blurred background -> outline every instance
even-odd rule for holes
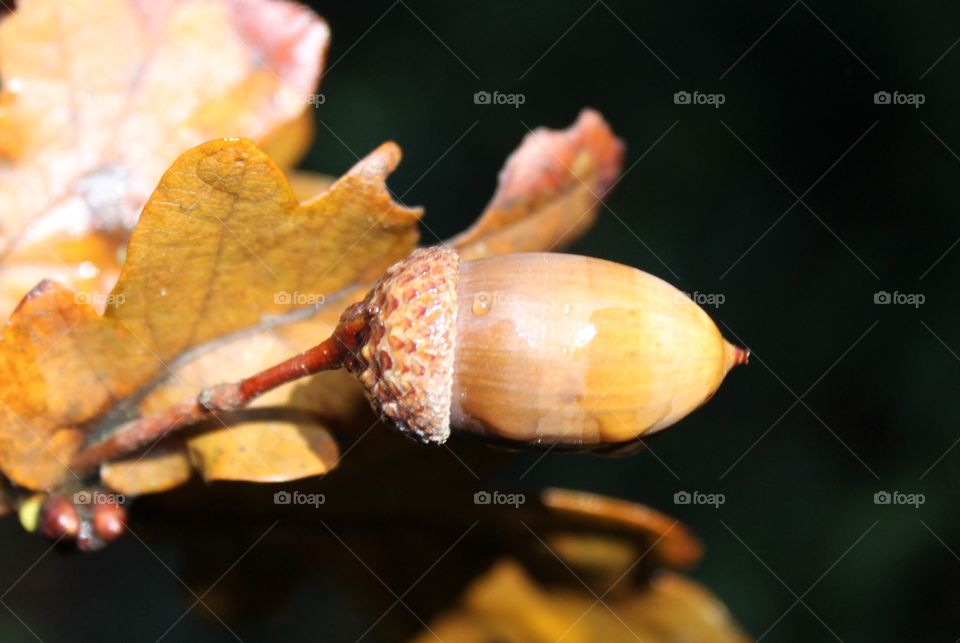
[[[493,193],[499,168],[531,128],[569,126],[584,106],[600,111],[627,147],[623,174],[593,230],[570,250],[639,267],[698,297],[728,338],[752,349],[751,366],[734,371],[711,402],[632,457],[500,452],[459,440],[437,458],[454,478],[476,468],[488,488],[522,491],[560,485],[642,502],[683,520],[705,544],[706,557],[691,574],[722,599],[746,632],[769,641],[955,641],[960,635],[960,522],[956,518],[960,463],[960,326],[953,284],[960,274],[960,124],[955,116],[960,105],[960,8],[954,3],[831,3],[818,0],[764,3],[508,2],[369,1],[360,3],[312,2],[333,33],[313,146],[302,166],[337,176],[385,139],[399,142],[405,157],[389,184],[407,205],[424,205],[423,244],[448,238],[471,223]],[[385,607],[394,600],[344,548],[326,553],[330,561],[311,567],[254,553],[229,567],[255,540],[221,514],[241,513],[242,507],[215,501],[218,493],[242,503],[238,487],[198,485],[134,506],[135,533],[156,535],[147,549],[132,536],[93,556],[49,554],[4,599],[45,639],[153,640],[169,626],[168,641],[356,640],[383,609],[363,604],[343,583],[370,583]],[[1,523],[5,587],[26,571],[10,561],[34,561],[48,546],[7,520]],[[199,605],[171,625],[226,570],[223,584],[253,592],[247,603],[222,606],[227,629]],[[676,504],[675,493],[724,494],[720,507]],[[521,95],[522,105],[475,104],[475,92]],[[2,640],[34,640],[12,617],[3,619]],[[403,494],[403,480],[378,479],[386,494]],[[383,538],[402,528],[386,519],[372,525]],[[363,640],[396,641],[390,630],[373,629]],[[422,448],[391,439],[390,449],[416,451]],[[921,494],[912,507],[896,494]],[[435,583],[454,573],[440,568]],[[198,564],[197,577],[181,571]]]

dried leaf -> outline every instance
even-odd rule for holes
[[[303,204],[298,203],[279,168],[249,141],[232,139],[206,143],[182,155],[162,179],[131,238],[128,258],[102,318],[93,308],[77,301],[75,293],[48,282],[37,288],[11,318],[0,346],[0,382],[6,385],[0,417],[0,464],[9,477],[27,488],[47,488],[61,483],[71,474],[65,463],[90,430],[90,423],[110,412],[114,421],[136,411],[134,394],[169,375],[169,363],[207,342],[270,325],[269,317],[292,313],[312,303],[293,294],[323,297],[375,276],[414,247],[419,213],[393,203],[383,181],[399,160],[399,148],[386,144],[362,161],[323,194]],[[301,449],[301,458],[329,457],[330,450],[323,442],[309,438],[307,445],[324,445],[318,454]]]
[[[32,0],[0,21],[0,187],[0,257],[0,315],[4,316],[38,278],[53,277],[100,301],[116,275],[110,262],[101,263],[100,245],[110,244],[113,263],[151,190],[169,165],[183,151],[206,140],[224,136],[244,136],[256,139],[285,166],[298,160],[310,138],[309,97],[314,95],[330,35],[325,23],[304,6],[273,0],[102,0],[93,4],[79,0]],[[97,240],[89,252],[69,257],[54,246],[79,237]]]
[[[0,346],[0,376],[5,392],[0,399],[0,461],[5,474],[15,482],[30,488],[48,488],[64,482],[70,474],[67,463],[85,435],[78,425],[96,416],[115,401],[136,391],[136,376],[143,369],[153,369],[149,355],[116,321],[102,319],[91,306],[77,301],[75,293],[54,282],[44,281],[28,294],[5,327]]]
[[[240,480],[264,482],[284,481],[323,474],[333,467],[339,457],[339,451],[335,441],[323,426],[310,426],[307,422],[288,422],[275,421],[267,423],[251,423],[230,427],[228,431],[200,435],[189,440],[191,453],[197,456],[198,468],[206,480]]]
[[[178,445],[173,444],[154,447],[146,457],[136,456],[102,465],[100,469],[101,481],[116,492],[131,496],[164,491],[184,483],[192,476],[192,470],[188,461],[182,457],[182,452]]]
[[[561,640],[576,643],[631,641],[641,640],[647,643],[674,643],[678,641],[697,641],[703,643],[744,643],[749,640],[733,621],[723,604],[698,584],[672,573],[665,573],[621,596],[598,598],[581,587],[541,587],[515,560],[500,560],[489,572],[477,579],[465,593],[460,608],[435,620],[415,641],[453,640],[462,642],[551,643]]]
[[[540,128],[528,134],[520,147],[509,159],[501,172],[497,191],[485,211],[473,226],[449,242],[467,259],[513,252],[546,251],[556,249],[573,241],[592,225],[597,215],[599,201],[613,184],[620,172],[624,147],[598,113],[592,110],[584,110],[574,125],[565,130],[555,131]]]
[[[319,197],[300,206],[280,169],[249,141],[225,140],[209,142],[183,155],[160,182],[129,242],[127,260],[104,316],[120,321],[165,362],[200,344],[259,324],[265,315],[281,315],[332,296],[351,284],[376,278],[394,259],[405,256],[417,238],[415,226],[420,213],[395,204],[382,181],[400,160],[400,149],[390,143],[381,146]]]
[[[558,489],[545,489],[542,494],[543,504],[571,520],[578,519],[593,529],[604,526],[629,532],[638,531],[648,533],[653,539],[653,552],[666,566],[686,568],[694,565],[702,555],[702,547],[689,531],[678,521],[645,506],[630,502],[594,494]]]

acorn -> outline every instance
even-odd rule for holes
[[[598,448],[630,442],[669,427],[710,399],[731,367],[747,362],[748,352],[727,342],[709,316],[686,295],[660,279],[636,269],[600,259],[551,253],[513,254],[462,262],[454,249],[442,246],[419,249],[392,267],[363,301],[344,312],[340,326],[365,319],[358,346],[344,365],[357,374],[373,406],[398,429],[421,442],[443,444],[455,428],[515,444]]]
[[[749,352],[726,342],[708,315],[684,293],[640,270],[599,259],[550,253],[505,255],[465,261],[450,246],[419,248],[391,267],[364,299],[346,309],[332,335],[308,350],[236,382],[214,385],[189,398],[120,426],[107,437],[80,450],[70,462],[75,471],[92,471],[104,461],[119,458],[176,430],[210,418],[214,413],[239,410],[267,391],[321,371],[346,368],[357,375],[373,407],[403,433],[424,443],[443,444],[455,428],[516,446],[542,446],[614,452],[677,422],[712,397],[731,367],[747,362]]]

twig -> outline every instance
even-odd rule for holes
[[[352,308],[343,318],[331,336],[309,350],[237,382],[218,384],[205,389],[196,396],[176,403],[162,410],[130,421],[116,428],[109,436],[78,451],[71,460],[71,470],[84,473],[90,472],[104,462],[121,458],[163,438],[171,433],[215,416],[219,412],[234,411],[245,407],[258,397],[282,385],[319,372],[341,368],[358,345],[368,320],[360,314],[350,314]]]

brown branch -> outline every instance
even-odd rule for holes
[[[214,417],[219,412],[234,411],[245,407],[260,396],[282,385],[322,371],[333,370],[343,367],[358,345],[367,321],[361,314],[350,314],[360,309],[354,307],[346,314],[331,336],[309,350],[237,382],[219,384],[206,388],[196,396],[176,403],[164,409],[122,424],[102,440],[86,446],[76,453],[70,463],[71,469],[79,473],[89,473],[104,462],[124,457],[181,429]]]

